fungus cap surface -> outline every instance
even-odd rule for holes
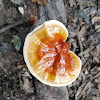
[[[32,32],[27,35],[25,40],[23,52],[24,54],[24,59],[26,63],[28,68],[32,75],[38,79],[40,81],[45,84],[52,86],[65,86],[71,84],[78,76],[80,72],[82,64],[81,65],[81,61],[79,57],[71,51],[69,50],[70,48],[68,43],[65,43],[66,40],[68,36],[68,32],[66,28],[61,22],[54,20],[49,20],[51,21],[47,21],[43,24],[34,29]]]

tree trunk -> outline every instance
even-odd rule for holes
[[[40,19],[36,21],[35,25],[31,28],[31,30],[36,27],[42,24],[46,21],[51,20],[56,20],[60,21],[66,25],[67,23],[66,14],[64,6],[63,0],[48,0],[49,3],[46,5],[41,5],[40,8]],[[40,82],[36,80],[34,82],[35,92],[36,100],[69,100],[68,92],[67,87],[51,87],[47,85],[43,84]]]

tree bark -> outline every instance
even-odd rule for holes
[[[41,5],[40,8],[40,19],[36,21],[35,25],[31,28],[31,32],[32,30],[32,29],[42,24],[46,21],[51,20],[56,20],[60,21],[66,25],[67,23],[66,14],[64,5],[63,0],[48,0],[49,3],[46,5]],[[69,100],[68,92],[67,87],[51,87],[47,85],[43,84],[40,82],[36,80],[35,79],[34,84],[35,90],[36,100]]]

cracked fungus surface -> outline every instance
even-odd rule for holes
[[[37,76],[44,80],[48,81],[46,82],[56,83],[56,84],[69,82],[73,80],[76,76],[79,71],[79,60],[75,54],[74,54],[69,50],[70,48],[69,44],[64,42],[66,40],[67,36],[66,32],[62,29],[59,27],[51,26],[53,27],[45,27],[40,30],[36,31],[37,32],[33,34],[32,33],[31,38],[32,43],[31,41],[29,48],[29,57],[31,65],[35,71]]]

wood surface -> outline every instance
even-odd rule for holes
[[[36,21],[35,25],[33,26],[32,26],[31,30],[38,26],[42,24],[46,21],[51,20],[56,20],[60,21],[64,24],[66,25],[67,23],[66,14],[63,0],[48,0],[48,4],[46,5],[41,5],[39,9],[40,9],[39,14],[40,19]],[[68,92],[67,87],[53,87],[43,84],[37,80],[35,80],[34,83],[35,91],[35,95],[37,100],[69,100]]]

